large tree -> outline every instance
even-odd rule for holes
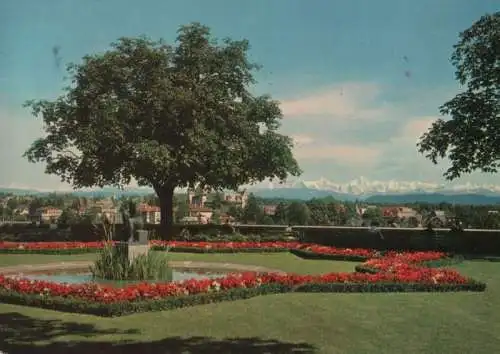
[[[46,162],[46,173],[59,175],[63,181],[71,183],[75,188],[107,185],[122,186],[129,184],[133,177],[141,186],[152,186],[160,200],[162,224],[168,228],[173,220],[173,194],[176,187],[200,185],[218,189],[237,189],[240,185],[275,178],[283,180],[289,175],[300,175],[300,169],[291,152],[292,140],[278,132],[282,115],[278,103],[267,96],[255,96],[250,92],[254,79],[254,71],[259,67],[248,59],[249,42],[245,40],[215,40],[206,26],[194,23],[180,27],[175,45],[169,45],[162,41],[156,42],[146,38],[120,38],[107,52],[83,57],[82,63],[69,65],[68,69],[72,82],[63,95],[52,101],[44,100],[27,102],[34,115],[43,118],[46,136],[35,141],[24,155],[32,162]]]
[[[482,17],[469,28],[460,34],[459,41],[455,46],[451,61],[456,68],[456,78],[464,87],[464,91],[460,93],[440,107],[440,114],[450,116],[449,120],[438,119],[422,137],[418,144],[419,151],[436,164],[438,159],[447,157],[451,161],[451,165],[444,175],[449,181],[455,179],[466,173],[478,170],[492,173],[496,172],[500,164],[500,12]]]

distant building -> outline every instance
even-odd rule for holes
[[[359,207],[357,204],[356,206],[356,212],[359,216],[363,216],[367,210],[377,209],[378,207],[374,205],[369,205],[365,207]]]
[[[222,213],[220,216],[220,224],[230,224],[234,223],[234,218],[231,216],[225,213]]]
[[[381,209],[383,217],[392,218],[397,218],[398,216],[398,207],[381,207]]]
[[[198,217],[192,217],[188,216],[186,217],[182,217],[184,218],[180,219],[180,223],[185,224],[197,224],[199,221]]]
[[[399,207],[398,210],[398,217],[402,219],[404,218],[405,219],[413,217],[418,217],[419,215],[417,211],[411,208],[407,207]]]
[[[390,217],[402,219],[408,219],[414,217],[419,218],[419,215],[417,211],[413,209],[408,207],[396,206],[383,206],[385,207],[381,207],[382,215],[385,217]]]
[[[37,222],[49,223],[48,222],[52,223],[56,222],[58,218],[62,215],[63,211],[61,209],[52,207],[43,207],[36,209],[36,210],[32,216],[31,214],[32,221]]]
[[[119,224],[123,223],[122,213],[116,208],[114,207],[112,208],[102,208],[100,212],[100,215],[105,216],[111,223],[115,224]]]
[[[25,206],[21,206],[15,209],[14,213],[21,216],[29,216],[29,208]]]
[[[224,193],[224,201],[230,204],[241,207],[241,208],[245,208],[247,204],[249,195],[247,191],[243,190],[244,191],[232,192],[228,192]]]
[[[189,208],[189,217],[194,217],[198,218],[199,223],[205,224],[209,223],[213,214],[213,210],[209,208],[205,207],[191,206]]]
[[[101,219],[102,217],[106,217],[108,221],[115,224],[119,224],[123,223],[123,219],[121,213],[114,203],[112,199],[102,199],[88,204],[87,207],[80,207],[78,211],[78,215],[95,215],[97,221]]]
[[[265,215],[272,216],[276,215],[277,205],[264,205],[263,210]]]
[[[343,204],[335,204],[335,210],[338,212],[343,213],[347,212],[347,209],[345,205]]]
[[[140,203],[142,204],[139,204],[137,210],[138,212],[141,216],[145,224],[160,224],[161,220],[161,211],[160,207],[156,206],[152,206],[144,203]]]
[[[195,207],[204,207],[206,202],[207,202],[207,196],[208,192],[206,191],[198,191],[190,189],[189,189],[187,194],[188,202],[189,205]]]

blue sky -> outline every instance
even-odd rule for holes
[[[105,50],[111,42],[122,36],[146,35],[173,41],[179,26],[196,20],[211,27],[216,37],[248,38],[252,46],[251,57],[265,67],[257,76],[256,93],[269,93],[281,100],[284,116],[282,131],[294,137],[297,143],[295,153],[304,171],[303,179],[312,180],[322,177],[341,183],[361,176],[378,180],[414,180],[440,182],[446,163],[434,166],[416,152],[415,143],[421,134],[438,115],[438,107],[459,90],[449,58],[459,32],[467,28],[483,14],[499,10],[496,0],[378,0],[353,0],[347,1],[325,0],[255,0],[249,1],[209,0],[145,0],[141,1],[115,0],[1,0],[0,5],[0,120],[0,186],[26,186],[44,189],[63,188],[57,177],[43,175],[44,166],[28,164],[21,156],[32,140],[42,134],[41,124],[20,106],[27,99],[56,97],[64,85],[64,63],[79,61],[84,54]],[[460,180],[478,183],[494,183],[499,177],[475,173]],[[51,49],[58,45],[62,66],[57,68]]]

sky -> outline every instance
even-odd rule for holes
[[[80,61],[85,54],[105,51],[119,37],[145,35],[173,43],[180,25],[196,21],[209,26],[216,37],[247,38],[251,45],[250,58],[264,66],[256,75],[258,82],[254,89],[259,94],[268,93],[280,101],[284,116],[281,131],[295,139],[294,153],[304,172],[301,178],[308,181],[323,178],[342,183],[362,176],[374,180],[420,181],[442,183],[447,161],[435,166],[416,151],[417,140],[439,116],[438,107],[459,92],[460,88],[454,78],[454,69],[449,60],[459,34],[486,13],[498,11],[497,0],[309,0],[177,0],[86,0],[1,0],[0,5],[0,145],[0,186],[45,189],[67,189],[56,176],[45,175],[43,164],[30,164],[21,156],[33,140],[43,135],[42,123],[21,105],[28,99],[56,98],[66,84],[64,67],[67,63]],[[497,184],[499,176],[476,173],[461,178],[458,182]],[[59,48],[56,60],[53,47]]]

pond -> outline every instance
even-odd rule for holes
[[[87,272],[56,272],[36,274],[23,274],[22,277],[30,279],[47,281],[59,283],[80,284],[92,282],[105,285],[110,285],[122,287],[131,284],[139,282],[126,280],[120,281],[113,281],[101,279],[94,279],[91,273]],[[169,279],[161,280],[162,282],[169,281],[180,281],[192,279],[220,278],[228,274],[222,271],[214,271],[195,269],[173,268],[169,277]],[[160,282],[156,280],[150,280],[146,282]]]

